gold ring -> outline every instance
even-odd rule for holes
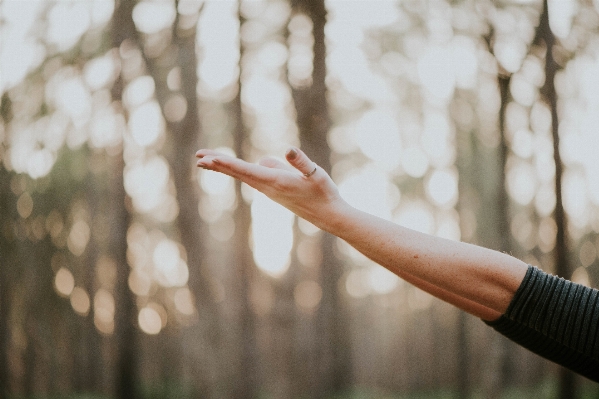
[[[314,168],[311,172],[307,173],[306,173],[303,175],[307,178],[311,176],[316,172],[317,168],[316,164]]]

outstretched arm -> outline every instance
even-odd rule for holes
[[[366,256],[412,284],[484,320],[494,320],[504,313],[527,272],[528,266],[523,262],[506,254],[469,244],[448,240],[414,231],[355,209],[343,200],[332,180],[324,170],[313,163],[301,150],[294,148],[287,152],[286,157],[290,165],[271,158],[261,160],[259,164],[253,164],[209,150],[197,151],[198,166],[226,174],[242,181],[324,230],[343,239]]]

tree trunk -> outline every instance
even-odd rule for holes
[[[9,287],[11,263],[10,256],[13,250],[10,230],[12,229],[12,223],[9,210],[15,208],[15,199],[10,189],[10,183],[11,175],[4,165],[5,148],[3,143],[0,140],[0,399],[8,399],[9,395],[10,379],[9,354],[10,344],[10,324],[11,293]],[[7,93],[3,94],[0,109],[5,131],[12,117],[11,105],[11,101]]]
[[[111,235],[111,251],[117,266],[117,272],[115,288],[115,330],[114,337],[117,348],[116,353],[116,397],[120,399],[133,399],[138,398],[137,357],[136,321],[137,309],[135,301],[135,296],[128,287],[128,280],[130,272],[126,257],[127,245],[127,233],[130,217],[125,206],[126,196],[123,185],[123,174],[124,162],[121,154],[113,158],[111,168],[113,170],[111,178],[111,223],[110,227]]]
[[[505,170],[509,148],[505,139],[505,113],[509,98],[510,75],[499,73],[498,84],[501,100],[498,119],[500,139],[498,149],[487,148],[476,138],[476,131],[467,131],[458,127],[457,146],[459,177],[459,189],[460,197],[458,206],[462,215],[467,211],[474,212],[476,222],[475,233],[469,240],[476,244],[510,254],[511,245],[509,223],[510,223],[509,200],[505,186],[506,174]],[[493,334],[491,346],[485,356],[483,366],[483,376],[482,387],[485,397],[492,398],[500,397],[507,379],[506,370],[509,362],[507,340],[498,334]],[[466,324],[467,316],[460,312],[457,328],[461,351],[458,362],[458,387],[459,397],[465,398],[469,396],[468,363],[466,355],[468,345]],[[490,35],[486,43],[490,43]]]
[[[569,279],[572,272],[568,257],[567,226],[567,220],[563,206],[562,189],[562,178],[564,167],[560,153],[559,124],[557,110],[557,96],[555,88],[555,74],[558,69],[558,65],[553,56],[553,52],[556,40],[549,24],[548,0],[544,0],[542,12],[535,39],[538,45],[540,41],[544,42],[545,48],[545,83],[541,89],[541,93],[551,112],[553,146],[554,150],[555,176],[555,189],[556,201],[554,213],[554,218],[557,227],[556,240],[554,254],[556,268],[555,272],[558,276]],[[566,399],[578,398],[580,394],[580,384],[574,372],[561,367],[559,374],[559,399]]]
[[[241,191],[241,182],[235,181],[237,205],[234,216],[236,223],[234,241],[235,249],[234,262],[236,266],[234,281],[235,289],[238,294],[236,300],[238,304],[238,314],[239,362],[239,369],[235,372],[236,377],[234,396],[241,399],[248,398],[255,398],[258,393],[258,383],[257,366],[258,366],[254,315],[249,305],[250,290],[251,284],[255,277],[256,267],[250,245],[251,211],[249,204],[244,201]],[[248,134],[245,128],[241,100],[241,93],[242,87],[241,74],[243,51],[243,45],[240,39],[240,70],[237,95],[231,103],[232,114],[235,120],[234,141],[234,149],[237,156],[245,160],[245,146]],[[244,19],[239,12],[240,27],[244,24]]]
[[[352,380],[351,375],[352,370],[346,310],[341,302],[338,285],[343,272],[343,263],[334,255],[335,237],[326,233],[321,236],[322,259],[320,275],[320,283],[322,290],[322,299],[316,315],[316,321],[318,354],[317,363],[314,369],[317,374],[311,397],[325,397],[333,393],[339,393],[349,388]],[[292,90],[297,116],[301,147],[309,157],[330,174],[331,170],[330,149],[326,138],[330,127],[325,79],[326,75],[326,54],[325,39],[326,9],[324,0],[296,0],[291,2],[295,9],[306,13],[312,21],[314,39],[312,85],[306,88]]]
[[[50,295],[52,295],[52,288],[53,277],[51,269],[42,267],[42,259],[48,259],[42,245],[34,246],[24,235],[16,242],[16,257],[25,267],[23,271],[23,285],[26,289],[24,308],[23,326],[26,337],[26,346],[24,354],[24,392],[26,396],[42,393],[48,393],[51,383],[47,371],[51,369],[48,352],[52,351],[49,334],[50,326],[50,320],[43,308],[50,303]],[[17,223],[23,223],[20,219]]]
[[[506,135],[505,126],[506,110],[510,100],[509,88],[512,75],[500,71],[497,78],[498,86],[501,100],[498,118],[499,139],[498,150],[493,150],[498,159],[496,166],[491,173],[495,177],[492,191],[482,190],[480,201],[481,205],[480,220],[481,234],[476,236],[482,245],[504,253],[511,253],[510,204],[506,188],[506,168],[509,151]],[[483,384],[484,396],[492,399],[498,398],[502,396],[509,378],[510,360],[509,351],[513,346],[509,341],[499,334],[492,332],[491,345],[487,359],[485,378]],[[488,156],[483,148],[477,150],[477,169],[482,168],[484,163],[488,163]],[[483,172],[478,175],[479,184],[484,184],[484,180],[488,179],[487,174]],[[495,210],[490,213],[489,209]],[[477,148],[481,144],[477,143]]]
[[[10,348],[10,313],[11,307],[10,274],[11,262],[9,257],[12,252],[11,244],[9,243],[9,239],[6,235],[6,229],[11,227],[11,223],[8,217],[6,210],[15,205],[8,197],[12,195],[9,186],[10,173],[0,164],[0,206],[3,210],[0,214],[0,399],[8,399],[10,382],[9,350]]]
[[[206,255],[204,235],[204,224],[198,213],[198,197],[195,170],[194,154],[200,144],[201,128],[199,118],[197,92],[197,68],[196,35],[198,14],[194,16],[195,22],[182,28],[179,23],[179,13],[174,23],[172,44],[155,60],[144,55],[146,65],[156,84],[156,96],[166,121],[168,140],[165,154],[172,171],[179,211],[176,221],[180,240],[186,251],[189,270],[189,280],[188,284],[196,299],[196,306],[200,317],[198,325],[186,332],[197,344],[198,334],[201,340],[198,355],[201,359],[194,359],[194,380],[196,390],[201,397],[208,397],[213,394],[212,389],[220,384],[211,380],[219,375],[219,358],[216,352],[221,342],[221,336],[219,324],[219,310],[214,298],[210,272],[205,261]],[[186,102],[186,113],[180,121],[173,121],[165,111],[165,106],[172,95],[177,93],[169,88],[167,82],[168,73],[175,67],[180,67],[180,91]],[[141,47],[141,40],[138,36],[137,41]]]
[[[498,240],[494,249],[504,253],[512,253],[510,222],[510,204],[506,186],[506,172],[509,149],[506,136],[506,112],[507,106],[510,100],[509,88],[511,80],[511,75],[503,74],[498,74],[498,84],[500,93],[501,101],[498,120],[500,138],[499,142],[498,189],[496,193],[497,211],[496,226],[495,230]],[[486,393],[490,399],[500,398],[509,379],[509,372],[511,363],[509,352],[513,345],[505,338],[499,334],[493,334],[493,348],[495,352],[496,362],[496,369],[491,377],[493,382],[490,384],[489,389]]]
[[[481,198],[482,210],[494,208],[495,212],[488,212],[484,211],[481,217],[486,219],[481,245],[506,253],[512,253],[512,246],[510,226],[510,202],[507,190],[507,164],[510,148],[507,140],[506,123],[506,115],[507,107],[511,100],[510,92],[511,74],[498,65],[497,81],[500,97],[500,105],[498,119],[499,141],[497,154],[498,158],[498,163],[492,175],[497,177],[496,184],[493,184],[494,190]],[[492,399],[502,397],[505,386],[510,379],[511,359],[510,353],[515,345],[499,334],[494,334],[492,338],[492,347],[488,370],[486,374],[486,380],[483,386],[485,396]],[[477,155],[477,169],[481,170],[488,162],[483,148]],[[491,43],[493,37],[494,29],[485,38],[489,52],[494,52]],[[477,184],[483,184],[487,179],[483,171],[479,176],[482,180]]]
[[[467,332],[468,331],[467,322],[468,315],[463,311],[459,310],[457,332],[458,343],[457,366],[457,398],[461,399],[465,399],[469,397],[470,388],[469,369],[469,356],[468,354],[469,350]]]
[[[85,318],[84,327],[85,357],[84,361],[85,367],[84,379],[83,384],[85,392],[99,392],[103,360],[101,351],[102,347],[102,340],[95,326],[94,319],[95,308],[93,306],[94,295],[96,291],[96,265],[99,253],[99,243],[93,233],[94,231],[93,225],[94,217],[100,213],[99,200],[101,193],[99,192],[101,186],[93,174],[91,172],[86,179],[86,195],[90,213],[90,221],[92,233],[84,255],[85,257],[85,289],[89,293],[92,306],[89,313]]]
[[[134,399],[139,398],[137,372],[136,318],[137,312],[135,297],[128,286],[130,268],[127,262],[127,231],[130,221],[130,216],[126,206],[128,199],[124,188],[123,173],[125,164],[122,152],[112,157],[110,167],[111,171],[109,180],[110,202],[110,251],[117,265],[117,274],[115,288],[115,332],[114,337],[116,345],[116,398],[121,399]],[[112,24],[112,46],[119,49],[125,40],[134,40],[136,36],[135,26],[132,17],[132,13],[135,2],[131,0],[116,1]],[[115,103],[120,104],[125,83],[121,74],[117,79],[112,88],[112,98]]]
[[[458,175],[459,173],[458,188],[459,196],[457,205],[457,209],[461,215],[460,219],[464,220],[463,214],[467,211],[472,211],[473,204],[477,199],[470,198],[474,195],[474,190],[471,190],[471,185],[475,184],[476,175],[473,171],[473,165],[476,160],[477,154],[476,146],[473,142],[473,135],[471,131],[462,131],[458,128],[456,137],[457,161]],[[469,393],[469,365],[467,327],[467,316],[464,311],[458,310],[457,324],[455,328],[457,339],[456,370],[457,398],[462,399],[467,398]],[[477,216],[477,229],[479,222]]]
[[[206,251],[202,234],[203,224],[198,212],[198,198],[196,190],[194,152],[198,148],[201,131],[199,120],[197,93],[197,60],[195,48],[195,40],[196,24],[184,31],[176,29],[174,44],[178,53],[177,63],[181,70],[181,88],[187,103],[187,112],[181,122],[167,123],[167,129],[171,139],[172,151],[167,157],[172,170],[180,210],[177,220],[181,241],[187,252],[190,275],[189,284],[197,299],[198,310],[202,316],[201,321],[204,326],[203,336],[211,346],[215,347],[220,339],[218,324],[218,311],[209,282],[209,272],[203,262]]]

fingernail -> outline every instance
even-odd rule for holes
[[[214,164],[220,164],[220,162],[217,158],[213,158],[212,161]]]
[[[287,151],[286,157],[291,160],[295,159],[297,156],[297,150],[296,152],[295,148],[292,148]]]

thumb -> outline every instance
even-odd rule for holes
[[[315,171],[316,165],[313,161],[309,159],[307,155],[302,151],[295,147],[291,147],[286,153],[286,158],[289,163],[303,174],[305,175],[309,175]]]

